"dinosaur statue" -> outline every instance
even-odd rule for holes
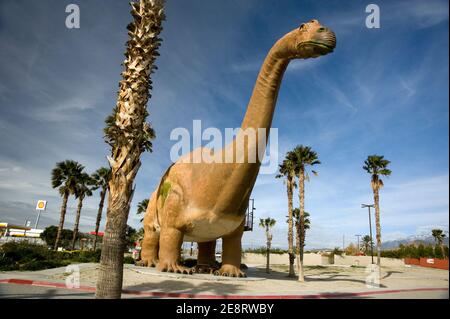
[[[168,168],[155,191],[151,196],[144,220],[144,238],[142,242],[141,264],[157,268],[160,271],[187,273],[208,269],[216,275],[242,277],[246,274],[240,270],[241,260],[241,240],[243,233],[247,205],[260,168],[260,160],[253,162],[249,161],[251,151],[261,152],[256,143],[246,140],[242,130],[265,128],[267,138],[271,124],[282,78],[290,60],[313,58],[332,52],[336,44],[335,34],[329,29],[320,25],[317,20],[311,20],[290,32],[277,41],[266,57],[260,71],[241,127],[242,131],[238,133],[233,141],[215,154],[211,150],[199,148],[182,157]],[[197,268],[188,268],[181,265],[180,258],[182,241],[194,241],[198,243],[198,252]],[[192,162],[192,158],[207,153],[223,160],[227,150],[235,149],[237,144],[243,142],[245,145],[243,154],[238,154],[241,160],[213,162]],[[222,238],[222,264],[219,269],[215,268],[215,247],[217,238]]]

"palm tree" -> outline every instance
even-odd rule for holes
[[[86,196],[92,196],[92,186],[93,182],[90,175],[86,173],[82,173],[77,180],[77,184],[75,190],[75,196],[78,200],[78,203],[74,228],[72,242],[71,247],[74,251],[79,228],[79,224],[82,206],[83,206],[83,201]]]
[[[440,247],[442,251],[442,253],[445,259],[445,250],[443,244],[444,239],[446,236],[443,231],[444,230],[438,229],[433,229],[432,231],[432,235],[434,238],[436,242]]]
[[[304,214],[304,221],[303,234],[299,231],[301,230],[300,223],[300,212],[299,208],[295,208],[293,211],[293,217],[295,221],[295,225],[296,231],[300,233],[299,237],[300,247],[301,247],[300,252],[300,258],[301,262],[303,262],[304,248],[305,244],[306,230],[310,229],[310,218],[309,220],[310,215],[309,213],[305,211]]]
[[[379,195],[379,190],[384,186],[383,182],[379,176],[390,176],[392,171],[386,167],[390,164],[390,161],[384,159],[384,156],[375,155],[371,155],[365,160],[363,168],[367,173],[371,174],[371,186],[373,191],[375,211],[376,232],[377,248],[377,265],[380,266],[381,264],[381,233],[380,218]]]
[[[109,182],[111,178],[111,170],[105,167],[101,167],[94,173],[93,173],[91,177],[93,181],[94,186],[93,190],[100,189],[100,199],[97,216],[96,221],[95,231],[95,235],[93,245],[93,249],[95,252],[98,238],[98,234],[101,220],[105,197],[109,189]]]
[[[129,38],[125,54],[126,58],[123,64],[125,69],[122,73],[122,79],[119,84],[118,100],[112,114],[106,118],[105,141],[111,146],[111,156],[107,157],[112,170],[108,200],[107,219],[103,241],[99,275],[97,283],[96,298],[120,298],[122,289],[124,251],[125,247],[125,235],[130,205],[134,191],[133,186],[135,178],[141,164],[140,156],[143,152],[152,150],[152,140],[155,136],[155,132],[146,121],[148,114],[146,106],[150,96],[149,92],[152,88],[150,76],[156,69],[155,62],[162,39],[158,37],[162,29],[162,22],[165,18],[163,0],[141,0],[137,2],[131,2],[131,11],[134,21],[127,26]]]
[[[149,203],[149,199],[145,199],[138,203],[137,208],[137,215],[139,215],[145,213],[147,209]],[[141,222],[143,221],[143,217],[140,221]]]
[[[292,151],[295,155],[296,174],[298,178],[299,192],[299,208],[300,230],[297,234],[297,251],[298,275],[299,273],[298,280],[302,283],[304,280],[303,261],[301,257],[303,249],[300,239],[300,235],[305,233],[304,227],[305,223],[304,221],[305,203],[304,195],[305,191],[305,180],[309,181],[309,176],[307,170],[307,166],[312,166],[317,165],[321,163],[318,159],[317,153],[311,149],[311,147],[299,145]],[[315,175],[317,175],[316,171],[312,170],[311,172]]]
[[[293,152],[288,152],[283,162],[279,167],[279,173],[275,178],[280,178],[285,177],[286,179],[287,192],[288,204],[288,221],[287,219],[288,227],[288,243],[289,265],[289,277],[295,277],[294,265],[295,257],[293,245],[293,191],[296,186],[295,179],[295,164],[293,160]]]
[[[367,252],[368,253],[371,246],[373,244],[370,236],[369,235],[365,235],[362,239],[362,243],[364,247],[364,251],[367,256]]]
[[[272,235],[269,230],[275,225],[276,222],[277,221],[269,217],[265,219],[260,219],[260,221],[259,226],[265,229],[267,243],[266,247],[267,251],[266,259],[267,257],[266,272],[268,273],[270,272],[269,268],[270,260],[270,251],[271,247]]]
[[[145,232],[144,228],[142,227],[138,230],[137,235],[138,239],[141,240],[143,239]]]
[[[61,233],[63,229],[65,218],[67,203],[69,196],[75,194],[76,187],[78,178],[82,173],[84,166],[75,161],[71,160],[67,160],[62,162],[58,162],[54,168],[51,173],[52,187],[57,188],[59,192],[62,197],[62,203],[60,211],[60,219],[58,229],[54,246],[54,249],[57,250],[61,236]]]

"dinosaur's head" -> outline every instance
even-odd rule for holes
[[[318,20],[313,20],[302,24],[297,28],[287,34],[279,40],[275,46],[276,50],[276,55],[281,58],[292,59],[301,59],[314,58],[332,52],[336,45],[336,38],[334,32],[328,28],[321,25]]]

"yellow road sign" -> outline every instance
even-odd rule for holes
[[[36,207],[36,210],[40,210],[44,211],[46,209],[47,201],[42,200],[38,200]]]

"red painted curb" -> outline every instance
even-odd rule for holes
[[[448,288],[413,288],[411,289],[381,290],[377,291],[354,292],[334,293],[324,293],[305,295],[220,295],[200,294],[178,293],[151,292],[131,290],[123,290],[123,294],[128,294],[142,296],[162,298],[173,298],[218,299],[315,299],[338,298],[344,298],[362,296],[408,292],[431,291],[448,291]],[[78,288],[67,288],[65,283],[38,281],[23,279],[16,279],[4,279],[0,280],[0,283],[25,285],[29,285],[43,287],[48,287],[70,289],[93,292],[95,292],[96,288],[89,286],[81,286]]]

